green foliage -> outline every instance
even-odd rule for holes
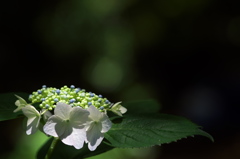
[[[14,113],[13,111],[18,107],[15,104],[16,100],[18,100],[18,98],[14,95],[17,95],[23,98],[27,101],[28,97],[28,94],[26,93],[19,92],[15,92],[13,93],[6,93],[0,94],[0,121],[8,120],[13,119],[20,117],[21,117],[22,113],[21,111]]]
[[[116,116],[112,117],[113,124],[110,130],[106,133],[104,135],[105,138],[102,144],[99,145],[95,151],[90,151],[85,143],[83,148],[78,150],[71,146],[67,146],[60,141],[57,143],[52,155],[51,159],[63,159],[68,158],[79,159],[94,156],[110,150],[114,148],[142,148],[169,143],[185,138],[196,135],[200,135],[208,138],[213,141],[213,137],[206,132],[200,129],[200,126],[183,117],[173,115],[163,114],[159,114],[160,107],[158,102],[154,100],[142,100],[138,101],[134,101],[124,102],[123,106],[127,108],[128,112],[122,116],[124,117]],[[16,109],[15,103],[17,99],[16,94],[26,100],[28,98],[28,94],[18,92],[20,93],[10,93],[0,94],[0,121],[12,119],[16,118],[22,115],[20,111],[16,113],[12,112]],[[51,144],[53,138],[50,138],[40,149],[37,154],[37,159],[44,159],[46,155]]]
[[[109,141],[112,146],[119,148],[139,148],[146,147],[163,144],[172,142],[190,136],[197,135],[201,135],[207,137],[213,141],[212,136],[200,129],[199,130],[199,126],[188,120],[182,117],[172,115],[162,114],[150,114],[146,115],[131,115],[125,116],[121,123],[113,125],[111,129],[105,134],[105,138]]]

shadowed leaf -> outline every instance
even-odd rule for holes
[[[147,115],[129,115],[125,116],[122,122],[118,124],[114,124],[110,130],[105,134],[105,138],[109,141],[111,145],[117,148],[137,148],[148,147],[172,142],[184,138],[195,135],[201,135],[207,137],[213,141],[212,136],[206,132],[200,129],[198,125],[185,118],[178,116],[163,114],[149,114]]]

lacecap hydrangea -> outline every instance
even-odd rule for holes
[[[53,137],[58,138],[66,145],[73,146],[77,149],[81,149],[86,142],[90,151],[94,151],[97,147],[102,141],[105,133],[111,129],[112,123],[107,115],[107,111],[111,111],[120,116],[125,113],[127,109],[121,105],[121,102],[113,103],[106,98],[101,95],[96,94],[91,92],[88,92],[84,89],[77,88],[73,85],[69,86],[71,87],[65,86],[59,89],[52,87],[46,87],[44,84],[41,89],[39,89],[31,94],[29,98],[30,103],[27,103],[24,99],[17,95],[15,96],[19,99],[14,103],[17,107],[13,112],[22,111],[27,118],[26,123],[26,133],[29,135],[35,133],[39,129],[48,135]]]

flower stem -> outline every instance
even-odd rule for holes
[[[58,140],[60,139],[58,138],[53,138],[53,140],[51,144],[49,149],[48,150],[47,155],[46,153],[45,159],[50,159],[52,153]]]

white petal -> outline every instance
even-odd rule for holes
[[[116,103],[112,106],[111,111],[120,116],[123,116],[121,115],[127,112],[127,109],[119,104],[121,104],[121,102],[118,102]]]
[[[91,129],[92,129],[92,127],[94,124],[93,125],[94,121],[89,121],[91,120],[87,121],[85,126],[85,130],[88,131]]]
[[[40,118],[41,117],[32,117],[34,118],[30,118],[27,120],[26,134],[29,135],[35,133],[38,129]],[[31,123],[30,120],[30,119],[31,119]]]
[[[23,114],[28,118],[27,120],[26,133],[29,135],[34,133],[38,130],[39,122],[41,117],[39,112],[35,109],[36,108],[30,105],[27,106],[22,108]]]
[[[104,114],[102,120],[101,118],[102,127],[101,132],[104,133],[108,131],[111,127],[112,126],[112,122],[110,120],[107,115]]]
[[[74,128],[70,129],[68,129],[72,127],[70,127],[66,129],[65,133],[61,136],[60,137],[60,138],[64,144],[68,145],[73,146],[77,149],[79,149],[83,147],[84,142],[86,138],[86,132],[83,126],[81,129],[77,128],[79,129]]]
[[[100,144],[102,141],[104,137],[102,133],[101,136],[97,139],[96,143],[92,145],[92,143],[90,142],[88,143],[88,147],[90,151],[94,151]]]
[[[94,124],[88,132],[87,130],[87,137],[86,142],[88,143],[88,147],[90,151],[94,151],[97,147],[98,146],[99,146],[102,141],[104,137],[104,135],[100,132],[99,128],[99,124]]]
[[[56,108],[54,110],[54,114],[60,117],[61,118],[66,120],[69,119],[69,115],[72,108],[71,106],[64,103],[59,102],[58,104],[57,102]]]
[[[102,117],[103,113],[102,113],[96,108],[92,105],[88,107],[90,108],[86,109],[90,112],[89,118],[90,118],[95,121],[99,121]]]
[[[122,105],[119,109],[122,114],[126,113],[127,111],[128,110],[124,107]]]
[[[70,113],[70,119],[69,119],[73,127],[75,127],[75,128],[84,124],[85,124],[88,119],[89,112],[86,110],[79,107],[76,107],[72,108],[72,109]]]
[[[14,103],[18,106],[17,104],[22,105],[27,105],[27,103],[24,99],[17,95],[14,95],[19,99]],[[17,103],[17,101],[18,101],[18,102]]]
[[[64,120],[59,117],[55,115],[54,115],[50,117],[45,125],[44,124],[43,130],[46,134],[56,137],[57,137],[61,136],[64,132],[67,126],[67,124]]]
[[[23,108],[22,106],[18,106],[13,112],[15,113],[19,111]]]
[[[35,117],[29,117],[27,120],[27,126],[33,123],[34,121],[37,117],[38,116],[33,116]]]
[[[28,118],[37,117],[35,116],[40,116],[40,113],[35,109],[36,108],[30,105],[26,105],[28,106],[22,108],[23,114]]]
[[[15,105],[19,107],[20,105],[21,107],[21,104],[19,100],[18,99],[15,103]]]
[[[119,107],[121,103],[122,102],[119,102],[115,103],[112,107],[112,108],[117,107]]]
[[[122,113],[118,110],[116,110],[112,109],[111,111],[120,116],[122,116]]]
[[[48,121],[46,120],[53,115],[52,114],[50,111],[46,111],[43,115],[43,116],[44,121]],[[41,111],[44,112],[46,110],[44,109]]]
[[[24,107],[27,105],[28,105],[26,101],[24,99],[17,95],[15,95],[18,99],[17,101],[16,99],[15,105],[19,108],[17,108],[13,111],[14,113],[19,111]]]

